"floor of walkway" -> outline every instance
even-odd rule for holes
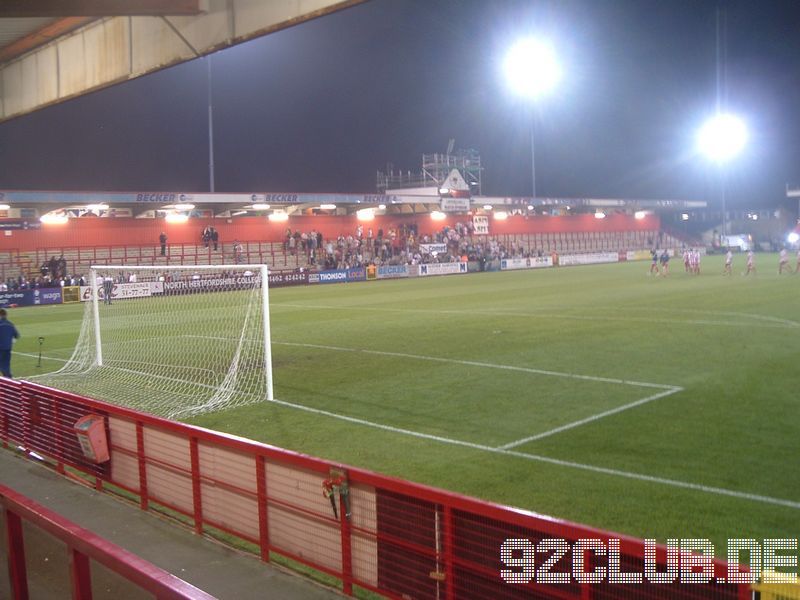
[[[329,600],[343,598],[341,594],[262,562],[256,557],[232,549],[198,535],[177,524],[145,511],[112,496],[75,483],[59,475],[49,468],[9,450],[0,450],[0,482],[94,533],[172,573],[199,588],[221,599],[257,600]],[[69,592],[67,573],[68,558],[63,544],[32,528],[25,528],[24,533],[32,598],[64,598]],[[95,568],[93,563],[93,574],[95,598],[111,598],[115,600],[144,597],[115,577],[105,577],[111,583],[103,584],[103,568]],[[0,598],[10,598],[6,568],[0,570]],[[5,564],[4,530],[0,532],[0,564]],[[0,518],[0,531],[4,527]]]

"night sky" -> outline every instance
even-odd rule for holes
[[[479,149],[485,168],[484,195],[523,196],[530,194],[530,105],[510,95],[500,70],[503,54],[513,40],[533,32],[550,38],[565,69],[561,86],[535,106],[538,196],[699,199],[713,201],[718,195],[718,172],[694,151],[696,130],[716,108],[716,10],[723,6],[727,20],[724,103],[748,122],[750,144],[727,170],[728,199],[731,206],[763,207],[785,203],[784,183],[800,181],[800,3],[796,0],[746,0],[717,3],[711,0],[371,0],[365,4],[211,55],[216,192],[375,192],[375,173],[391,162],[397,168],[418,170],[423,153],[444,152],[451,137],[459,148]],[[206,57],[0,124],[0,189],[208,191],[207,62]]]

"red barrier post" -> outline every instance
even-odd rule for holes
[[[149,499],[147,483],[147,473],[144,440],[143,422],[136,421],[137,456],[139,475],[139,484],[140,506],[141,510],[148,510],[149,504]]]
[[[192,483],[194,532],[202,536],[203,530],[202,493],[202,488],[201,484],[199,458],[198,439],[195,437],[190,437],[191,477]]]
[[[455,600],[455,579],[454,556],[454,525],[453,521],[452,510],[449,505],[443,505],[443,520],[442,524],[443,530],[442,540],[443,544],[445,583],[445,596],[446,600]]]
[[[12,597],[16,600],[28,600],[27,576],[26,569],[24,543],[21,518],[8,508],[5,509],[6,519],[8,562],[8,568]]]
[[[349,489],[343,492],[340,487],[339,500],[339,517],[341,528],[342,575],[343,591],[345,595],[352,596],[353,592],[352,553],[352,533],[349,520],[350,516],[346,508],[345,494],[349,494]]]
[[[70,571],[72,590],[72,599],[92,600],[92,592],[90,566],[88,557],[74,548],[70,548]]]
[[[261,453],[256,456],[256,471],[257,497],[259,521],[259,541],[261,560],[265,562],[270,562],[269,528],[267,484],[266,473],[266,458]]]

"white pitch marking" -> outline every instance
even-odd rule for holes
[[[351,310],[452,315],[511,316],[516,317],[556,319],[590,321],[638,322],[674,325],[700,325],[738,327],[787,328],[783,323],[759,322],[738,322],[706,320],[674,320],[644,317],[596,315],[592,316],[568,314],[561,312],[550,313],[540,312],[527,312],[497,309],[489,310],[453,310],[431,309],[414,309],[367,306],[359,305],[351,306],[281,303],[274,303],[274,307],[284,307],[323,310]]]
[[[390,426],[286,401],[275,399],[271,403],[333,418],[351,423],[409,436],[487,452],[592,472],[696,491],[791,508],[800,510],[800,502],[698,484],[602,467],[509,450],[505,450],[483,445]],[[157,377],[163,379],[171,379],[176,382],[187,383],[182,380],[161,376]],[[148,373],[131,372],[151,376]],[[205,388],[204,384],[195,384]]]
[[[273,344],[329,350],[362,353],[397,357],[481,367],[517,371],[542,375],[584,380],[596,382],[664,389],[665,391],[632,402],[535,435],[511,442],[498,448],[503,449],[508,449],[601,419],[681,391],[683,387],[667,385],[567,373],[497,364],[402,353],[360,349],[305,343],[281,342],[273,341]],[[220,340],[225,340],[226,338],[190,335],[185,337]]]
[[[536,441],[579,426],[593,422],[598,420],[650,402],[673,394],[684,390],[680,387],[673,387],[673,388],[624,405],[620,406],[556,428],[499,446],[497,449],[502,450],[506,450],[523,445],[529,442]]]
[[[280,345],[349,352],[395,357],[479,367],[515,371],[527,373],[597,382],[671,390],[675,390],[677,386],[662,384],[578,374],[500,364],[412,354],[395,352],[333,346],[307,343],[281,342],[272,340],[273,344]],[[185,335],[185,337],[223,341],[230,341],[231,338],[209,336]]]
[[[608,475],[696,491],[791,508],[800,510],[800,502],[698,484],[585,464],[511,450],[506,450],[469,442],[398,428],[303,405],[274,399],[273,403],[288,407],[341,420],[352,423],[410,436],[502,455]]]
[[[273,341],[274,344],[332,350],[336,350],[419,360],[448,363],[469,366],[515,371],[527,373],[605,383],[664,389],[675,391],[675,386],[653,383],[577,374],[509,365],[429,356],[404,353],[350,348],[304,343],[280,342]]]
[[[44,360],[56,361],[65,363],[69,361],[69,359],[64,359],[46,356],[42,354],[41,359]],[[17,355],[30,357],[39,359],[39,354],[26,353],[24,352],[12,351],[13,354]]]

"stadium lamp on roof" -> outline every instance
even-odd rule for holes
[[[51,213],[53,212],[44,214],[40,218],[40,222],[44,224],[51,225],[62,225],[68,223],[68,218],[66,214],[62,213]]]
[[[0,204],[0,210],[8,210],[10,209],[10,205],[6,204]]]
[[[384,204],[379,204],[378,207],[379,210],[384,210],[386,209],[386,205]]]
[[[717,163],[723,163],[733,158],[743,150],[748,138],[747,128],[742,120],[734,115],[722,113],[710,118],[701,128],[698,134],[697,141],[698,150],[711,160]]]
[[[95,211],[102,210],[106,210],[110,207],[108,205],[103,203],[98,203],[100,204],[88,204],[86,207],[87,210]]]
[[[289,217],[288,213],[281,211],[275,211],[268,216],[269,221],[274,222],[284,222],[288,221]]]
[[[508,51],[503,64],[504,73],[508,84],[513,91],[520,96],[531,99],[535,99],[553,89],[561,79],[562,71],[552,47],[548,42],[532,38],[526,38],[519,41]]]
[[[337,208],[336,204],[321,204],[319,207],[320,210],[334,210]]]
[[[180,213],[172,212],[165,215],[165,222],[172,224],[180,224],[188,222],[189,217],[186,213]]]
[[[179,203],[174,205],[175,210],[191,210],[195,208],[195,205],[190,203]]]
[[[375,215],[374,210],[370,208],[365,209],[357,210],[356,216],[359,221],[370,221],[374,219]]]
[[[495,220],[506,220],[508,217],[508,213],[505,211],[498,211],[494,212],[493,216]]]
[[[270,205],[269,204],[261,203],[256,203],[251,205],[252,210],[266,210],[270,209]]]
[[[636,211],[634,214],[635,219],[640,220],[644,219],[646,217],[647,213],[646,211]]]
[[[594,213],[594,217],[597,219],[602,219],[606,218],[606,213],[602,211],[598,211]]]
[[[432,211],[430,214],[432,220],[436,221],[440,221],[445,219],[447,215],[443,212],[439,211]]]

